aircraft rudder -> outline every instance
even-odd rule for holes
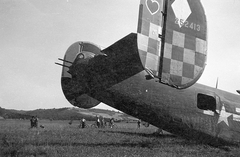
[[[141,0],[140,6],[139,8],[139,12],[138,31],[137,29],[138,37],[138,49],[141,61],[143,66],[147,69],[151,69],[152,72],[157,78],[159,69],[158,64],[160,60],[160,56],[161,40],[160,40],[162,29],[162,21],[163,1],[161,0]]]

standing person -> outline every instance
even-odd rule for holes
[[[139,119],[137,122],[137,128],[140,129],[140,127],[141,121]]]
[[[112,117],[110,120],[110,128],[113,128],[114,124],[114,119]]]
[[[102,129],[103,125],[103,119],[104,118],[100,117],[100,126]]]
[[[35,116],[35,127],[38,128],[38,120],[39,120],[37,116]]]
[[[32,129],[34,126],[34,117],[33,115],[30,119],[30,125]]]
[[[97,122],[97,127],[100,128],[100,120],[98,115],[97,117],[97,121],[96,124]]]
[[[86,124],[86,120],[83,118],[81,121],[81,127],[84,128],[85,128]]]
[[[38,120],[37,116],[32,116],[30,120],[30,122],[31,128],[35,128],[33,127],[37,128],[38,126]]]
[[[102,123],[102,127],[105,128],[105,120],[103,116]]]

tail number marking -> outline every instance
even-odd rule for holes
[[[201,31],[201,26],[198,24],[191,22],[187,21],[183,22],[185,21],[182,19],[175,18],[175,24],[179,25],[180,22],[180,25],[185,26],[183,27],[189,28],[196,31]]]

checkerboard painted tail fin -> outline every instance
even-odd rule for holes
[[[141,0],[139,11],[138,34],[138,49],[142,64],[145,69],[150,69],[154,77],[159,79],[159,82],[167,84],[173,87],[181,89],[189,87],[195,83],[201,76],[205,67],[207,56],[207,25],[206,18],[203,7],[200,0],[189,1],[185,0]]]
[[[138,37],[138,48],[141,61],[145,69],[150,69],[153,73],[154,77],[158,77],[159,75],[159,67],[161,48],[161,39],[160,39],[162,31],[162,26],[163,18],[162,14],[163,8],[163,0],[141,0],[139,11],[139,15],[138,30],[137,29]]]

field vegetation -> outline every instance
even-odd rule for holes
[[[40,120],[38,125],[43,125],[44,128],[39,127],[39,128],[30,129],[30,124],[29,120],[0,120],[0,156],[35,157],[77,157],[75,156],[84,157],[108,157],[112,156],[127,157],[145,157],[174,156],[178,157],[183,156],[187,156],[191,157],[196,156],[207,156],[211,157],[213,156],[217,157],[236,156],[240,156],[240,152],[239,148],[234,146],[216,147],[198,143],[196,141],[188,140],[182,138],[168,133],[166,132],[162,135],[155,134],[156,128],[152,126],[148,127],[141,126],[138,130],[136,123],[116,123],[117,127],[113,128],[103,128],[99,129],[90,127],[83,129],[79,129],[79,121],[73,121],[72,125],[67,124],[70,121],[58,121]],[[89,127],[92,122],[88,122]]]

